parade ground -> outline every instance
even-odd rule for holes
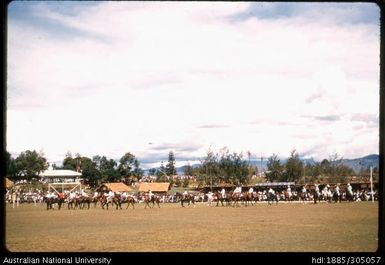
[[[272,205],[262,203],[247,207],[243,205],[239,207],[211,207],[204,203],[197,203],[196,207],[183,208],[178,203],[162,203],[159,208],[144,209],[144,204],[136,204],[135,209],[129,208],[103,210],[98,204],[96,208],[69,210],[66,205],[60,211],[56,209],[47,211],[45,204],[22,204],[13,209],[11,203],[5,206],[5,246],[9,252],[375,252],[378,247],[378,231],[379,215],[378,202],[343,202],[339,203],[304,204],[300,203],[280,203]]]

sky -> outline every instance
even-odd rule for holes
[[[174,151],[178,167],[188,163],[193,164],[205,156],[208,150],[218,151],[225,146],[232,152],[251,154],[251,159],[271,156],[288,157],[294,148],[301,157],[321,160],[335,153],[344,158],[355,158],[379,152],[380,8],[372,3],[299,3],[233,2],[148,2],[14,1],[8,6],[7,45],[7,107],[6,148],[14,157],[26,150],[42,151],[50,163],[61,164],[67,152],[86,156],[103,155],[117,160],[129,151],[138,158],[143,168],[158,166],[160,161],[167,161],[169,152]]]

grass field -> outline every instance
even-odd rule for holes
[[[46,211],[43,205],[32,205],[25,204],[13,209],[11,204],[6,206],[5,229],[5,241],[7,249],[12,252],[156,252],[180,251],[195,252],[348,252],[374,252],[378,246],[378,203],[361,202],[360,203],[322,204],[282,204],[274,205],[260,204],[250,207],[209,207],[205,204],[198,203],[196,208],[181,208],[180,204],[161,204],[161,208],[144,209],[144,204],[137,204],[136,209],[110,210],[103,210],[99,207],[88,210],[60,210]]]

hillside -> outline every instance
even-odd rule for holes
[[[379,155],[375,154],[371,154],[366,156],[358,158],[352,159],[344,159],[342,160],[345,165],[351,168],[356,172],[358,172],[362,169],[366,169],[371,166],[376,167],[380,166],[379,165]],[[261,161],[259,160],[251,160],[250,162],[253,166],[257,166],[259,170],[261,166]],[[313,164],[321,161],[316,161],[313,159],[301,159],[305,164],[308,163]],[[184,171],[184,166],[183,166],[175,168],[177,169],[177,174],[179,175],[183,175]],[[268,158],[264,158],[262,162],[262,166],[263,170],[266,170],[267,166]],[[281,163],[285,163],[287,159],[288,158],[281,158]],[[191,166],[194,166],[192,167],[199,165],[197,164]],[[145,174],[147,174],[147,170],[145,170]]]

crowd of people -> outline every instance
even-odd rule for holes
[[[296,201],[305,203],[315,201],[321,202],[362,201],[377,200],[378,195],[378,191],[374,189],[373,193],[368,189],[356,189],[355,191],[349,182],[342,190],[338,183],[332,187],[328,184],[324,185],[314,184],[310,190],[310,185],[304,185],[299,189],[289,185],[285,188],[263,187],[254,187],[243,188],[239,186],[234,189],[228,189],[222,188],[218,189],[213,192],[210,191],[206,193],[197,191],[193,192],[184,190],[183,195],[184,197],[192,193],[195,202],[211,202],[218,199],[217,195],[224,199],[229,198],[229,196],[238,198],[240,202],[247,200],[254,202],[264,202],[269,201],[272,197],[277,202],[294,202]],[[161,203],[174,203],[179,201],[175,193],[165,193],[157,194],[151,191],[135,193],[106,191],[104,192],[86,192],[84,189],[80,191],[63,191],[59,192],[51,190],[44,192],[41,190],[32,190],[25,192],[13,189],[6,189],[5,201],[12,203],[12,207],[16,208],[23,203],[33,203],[35,206],[40,203],[43,203],[45,199],[54,199],[59,198],[68,203],[78,198],[88,198],[96,203],[101,195],[108,201],[112,201],[117,195],[124,200],[130,197],[134,198],[135,202],[140,203],[144,202],[146,197],[151,199],[154,195],[158,196]]]

